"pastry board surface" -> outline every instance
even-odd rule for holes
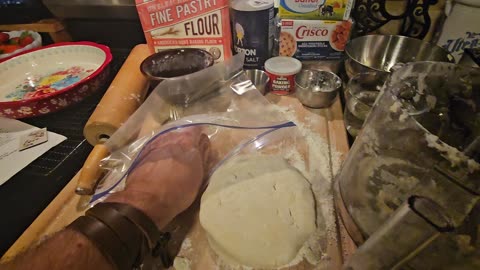
[[[76,218],[84,213],[89,198],[74,194],[78,173],[59,194],[3,256],[2,260],[7,260],[48,236],[62,229]],[[173,237],[170,247],[175,254],[182,258],[181,264],[192,270],[199,269],[216,269],[216,255],[210,250],[205,232],[201,227],[198,218],[199,205],[197,201],[192,207],[182,214],[171,224],[169,229],[172,233]],[[309,129],[323,137],[328,143],[330,148],[341,154],[340,160],[343,159],[348,151],[347,137],[343,121],[343,114],[340,101],[338,98],[331,107],[324,109],[308,109],[301,105],[294,96],[277,96],[269,94],[266,98],[274,104],[287,108],[295,114],[296,119],[306,125]],[[328,239],[327,251],[328,269],[341,269],[342,262],[355,250],[355,245],[337,219],[335,236]],[[298,264],[282,269],[316,269],[303,260]]]

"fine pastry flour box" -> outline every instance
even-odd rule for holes
[[[279,12],[280,18],[296,19],[337,20],[348,20],[355,0],[280,0]]]
[[[152,52],[157,52],[163,50],[177,48],[198,48],[203,49],[211,53],[214,57],[216,61],[222,61],[231,57],[232,38],[231,34],[229,14],[229,0],[136,0],[136,5],[147,42]]]
[[[300,60],[337,60],[342,58],[344,49],[349,36],[352,25],[352,21],[335,21],[313,20],[298,20],[282,19],[281,24],[281,31],[279,41],[279,54],[282,56],[288,56],[296,58]]]

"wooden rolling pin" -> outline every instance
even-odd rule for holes
[[[133,48],[130,54],[109,87],[86,124],[84,128],[84,135],[88,142],[94,146],[83,167],[77,182],[76,193],[82,195],[89,195],[93,194],[95,187],[103,172],[99,166],[99,162],[104,158],[109,155],[109,151],[103,143],[128,119],[143,102],[146,96],[148,89],[148,79],[140,72],[140,65],[144,59],[151,54],[150,50],[146,44],[140,44]]]

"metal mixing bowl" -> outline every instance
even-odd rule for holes
[[[346,56],[345,65],[347,75],[351,78],[357,74],[368,72],[374,72],[371,81],[380,80],[384,81],[389,74],[392,67],[398,63],[402,63],[424,61],[449,62],[453,62],[453,56],[449,54],[446,50],[436,45],[417,39],[402,36],[390,35],[366,35],[354,39],[348,42],[345,49]]]
[[[208,93],[217,82],[212,81],[207,78],[199,83],[195,89],[188,86],[188,81],[183,78],[183,76],[192,74],[207,68],[214,64],[214,57],[208,52],[202,49],[188,48],[183,48],[179,49],[171,49],[158,52],[146,58],[140,65],[141,72],[150,80],[151,87],[155,88],[160,83],[165,80],[173,81],[177,81],[175,89],[170,89],[166,88],[162,90],[169,92],[162,97],[172,104],[184,104],[190,102],[195,99]]]
[[[158,52],[146,58],[141,64],[140,68],[142,73],[149,79],[154,82],[160,82],[166,79],[172,78],[189,74],[196,72],[211,66],[214,64],[214,59],[212,55],[205,50],[192,48],[184,48],[180,49],[171,49]]]
[[[336,74],[329,71],[311,70],[303,70],[295,76],[295,82],[296,96],[303,105],[313,108],[322,108],[329,107],[334,101],[338,91],[342,86],[342,81]]]

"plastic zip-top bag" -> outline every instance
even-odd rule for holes
[[[149,146],[153,144],[158,140],[162,140],[164,136],[170,133],[181,132],[186,128],[195,127],[201,128],[203,134],[208,136],[212,148],[215,154],[215,163],[207,174],[210,175],[228,159],[240,153],[250,153],[259,151],[269,144],[273,144],[276,148],[278,142],[281,144],[281,137],[286,135],[281,130],[295,127],[294,123],[286,120],[282,121],[259,121],[256,119],[257,115],[248,112],[232,111],[234,112],[218,113],[207,115],[196,115],[188,117],[166,124],[158,131],[143,137],[130,144],[115,151],[108,157],[102,161],[102,167],[109,171],[97,188],[95,194],[92,198],[92,202],[99,200],[111,193],[123,189],[123,185],[126,177],[135,167],[141,159],[142,155],[148,151]]]
[[[243,55],[236,55],[232,59],[195,73],[164,81],[158,85],[143,104],[106,143],[111,154],[100,163],[105,173],[91,201],[92,205],[102,201],[111,194],[123,190],[129,179],[144,162],[154,156],[161,158],[168,150],[161,147],[175,147],[175,143],[188,138],[188,134],[193,129],[200,131],[202,143],[209,146],[209,161],[203,171],[205,178],[200,208],[199,221],[211,239],[216,239],[214,233],[221,233],[216,229],[211,229],[209,222],[218,218],[235,223],[220,228],[234,230],[244,221],[251,225],[266,224],[260,229],[266,232],[257,238],[252,232],[250,241],[262,241],[262,237],[275,231],[267,226],[283,226],[282,239],[272,236],[273,241],[281,240],[292,242],[279,244],[276,249],[263,248],[259,255],[276,257],[275,263],[287,263],[294,259],[289,255],[298,254],[299,261],[305,256],[312,266],[323,262],[328,265],[328,260],[322,260],[326,255],[328,239],[333,237],[335,222],[331,184],[332,175],[325,175],[319,167],[330,167],[329,153],[320,150],[330,151],[325,142],[315,140],[307,136],[303,127],[289,120],[282,110],[270,103],[253,85],[242,70],[243,64]],[[274,219],[249,223],[247,219],[242,218],[240,222],[215,214],[217,210],[229,213],[243,213],[247,216],[262,217],[273,215],[279,222]],[[199,153],[193,149],[181,149],[185,166],[189,166],[188,159]],[[240,199],[241,203],[225,203],[226,208],[215,210],[216,205],[222,205],[223,199]],[[252,260],[241,262],[245,265],[270,267],[271,265],[260,265]],[[262,251],[276,251],[275,255],[262,253]],[[227,210],[238,206],[244,210]],[[266,214],[250,212],[266,210]],[[158,176],[165,172],[155,171]],[[226,195],[233,191],[232,197]],[[258,242],[248,244],[255,246]]]

